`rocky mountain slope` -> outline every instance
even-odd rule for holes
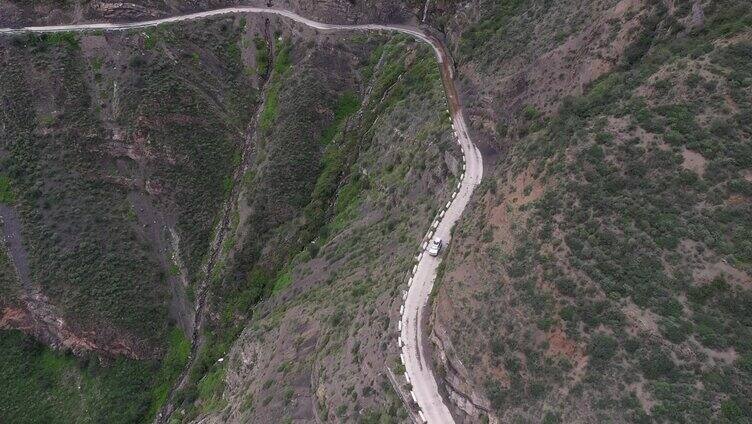
[[[224,398],[247,397],[225,388],[224,374],[243,374],[222,360],[245,327],[267,322],[270,313],[302,304],[319,310],[310,323],[322,336],[338,335],[321,346],[329,353],[347,333],[342,324],[358,317],[366,326],[350,339],[352,354],[359,356],[340,374],[354,376],[367,351],[371,369],[366,373],[379,385],[369,393],[364,380],[357,387],[374,416],[405,416],[384,375],[387,357],[396,353],[386,347],[386,327],[400,283],[426,223],[446,196],[458,169],[459,149],[451,142],[439,72],[430,50],[405,38],[373,38],[361,35],[321,36],[282,19],[235,17],[119,34],[20,36],[7,40],[3,65],[4,103],[10,106],[2,124],[5,136],[3,219],[7,243],[2,304],[4,328],[24,331],[4,331],[6,378],[21,387],[25,370],[32,368],[31,383],[14,395],[43,395],[52,401],[29,409],[8,396],[2,416],[34,422],[47,419],[56,403],[69,412],[95,402],[98,407],[76,415],[78,421],[126,421],[149,419],[166,403],[165,412],[186,420],[199,414],[215,414],[230,405]],[[330,370],[321,376],[321,385],[300,387],[300,414],[342,417],[362,411],[340,409],[350,399]],[[298,339],[297,333],[270,321],[266,331],[282,331],[280,349],[288,349],[283,341]],[[79,397],[63,389],[65,376],[76,376],[84,390]],[[253,409],[264,421],[280,414],[270,401]],[[79,360],[47,350],[27,336],[86,359]],[[307,364],[300,372],[327,368],[313,357],[301,357]],[[298,300],[324,284],[320,302]],[[352,293],[350,309],[335,300],[339,292]],[[284,356],[275,356],[267,366],[281,367]],[[268,391],[291,401],[288,391]],[[89,268],[72,269],[73,264],[88,264]],[[188,360],[188,374],[180,373]]]
[[[227,340],[225,327],[232,321],[241,332],[236,342],[205,352],[205,372],[195,374],[196,390],[189,387],[178,396],[179,409],[172,420],[281,422],[296,420],[356,421],[363,418],[401,420],[407,417],[388,380],[386,364],[393,366],[397,349],[390,342],[401,294],[399,290],[411,265],[411,253],[418,247],[425,225],[440,207],[459,173],[459,148],[451,141],[440,76],[430,49],[404,37],[374,40],[361,36],[321,37],[305,59],[295,47],[289,53],[302,60],[278,76],[280,113],[271,125],[268,139],[261,135],[242,199],[248,199],[248,205],[240,204],[234,248],[226,262],[227,276],[217,283],[241,292],[226,296],[230,306],[212,319],[212,337]],[[322,107],[307,103],[328,99],[335,105],[334,120],[319,136],[298,138],[309,133],[311,122],[303,118]],[[300,155],[314,154],[323,146],[323,168],[316,178],[309,177]],[[239,312],[269,292],[270,298],[250,312],[250,321],[238,320]],[[345,95],[327,95],[327,87],[347,88]],[[301,97],[299,93],[314,89],[325,91]],[[351,80],[332,79],[337,75],[352,75]],[[270,234],[265,246],[257,234]],[[214,298],[215,305],[225,305],[219,297]]]
[[[405,422],[411,405],[401,401],[388,377],[401,372],[393,336],[404,280],[425,227],[456,181],[458,150],[450,139],[440,81],[430,51],[408,39],[381,35],[321,34],[282,19],[245,16],[219,19],[122,34],[54,35],[5,39],[0,62],[1,92],[0,208],[6,245],[0,260],[2,327],[2,374],[17,389],[0,397],[0,417],[22,417],[27,422],[54,421],[53,408],[81,422],[150,420],[159,410],[175,422]],[[385,1],[272,2],[326,22],[420,22],[444,37],[452,53],[472,135],[484,153],[485,179],[447,251],[430,307],[435,369],[459,422],[748,422],[752,412],[752,336],[750,106],[752,74],[752,6],[742,0]],[[36,2],[0,1],[1,26],[111,19],[131,20],[224,6],[231,2]],[[21,399],[41,393],[47,400],[27,409]],[[76,393],[63,384],[71,377],[83,387]],[[49,350],[34,339],[77,356]]]
[[[560,36],[557,48],[546,47],[519,72],[499,79],[501,110],[492,111],[493,98],[476,105],[476,130],[489,135],[503,151],[465,223],[460,227],[435,302],[434,337],[440,347],[440,370],[458,404],[478,420],[487,415],[502,422],[634,422],[746,422],[752,414],[749,394],[752,352],[750,229],[750,59],[752,9],[745,2],[621,2],[590,9],[590,24]],[[542,16],[561,16],[576,10],[576,2],[561,2],[550,7],[533,2],[505,12],[504,25],[480,42],[514,31],[532,39],[509,47],[529,51],[548,36]],[[477,82],[505,68],[488,68],[470,53],[466,69],[468,93],[490,90]],[[507,64],[526,60],[523,55],[490,59]],[[532,17],[535,32],[521,34]]]

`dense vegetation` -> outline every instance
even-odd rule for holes
[[[96,357],[78,358],[68,354],[61,354],[18,332],[2,330],[0,334],[0,377],[5,388],[0,394],[0,421],[18,423],[103,423],[130,423],[142,421],[149,409],[150,403],[160,401],[150,391],[145,389],[166,376],[170,367],[174,368],[177,360],[179,370],[187,354],[187,342],[179,332],[175,333],[168,355],[167,366],[154,377],[154,372],[159,369],[159,363],[129,360],[122,358],[103,363]],[[171,381],[162,380],[165,384]]]

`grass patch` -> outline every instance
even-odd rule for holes
[[[151,371],[148,363],[119,359],[104,367],[97,359],[82,359],[53,351],[48,348],[16,331],[0,331],[0,378],[3,382],[4,389],[0,391],[0,422],[25,423],[59,423],[82,422],[131,423],[149,419],[144,414],[148,407],[149,391],[143,388],[149,387]]]
[[[29,40],[31,45],[44,50],[48,47],[65,47],[71,50],[75,50],[80,47],[78,35],[73,32],[57,32],[53,33],[50,33],[38,35],[29,35]]]
[[[0,203],[11,204],[15,202],[16,198],[11,187],[11,181],[9,177],[5,175],[0,175]]]
[[[256,69],[257,75],[262,76],[262,77],[266,76],[269,70],[270,52],[269,46],[267,42],[264,38],[260,37],[254,37],[254,43],[256,50]]]
[[[272,294],[275,295],[281,292],[291,284],[292,280],[292,275],[289,270],[279,275],[276,279],[272,290]]]
[[[357,111],[360,105],[359,99],[353,92],[347,92],[340,97],[335,107],[333,123],[326,128],[322,136],[322,143],[326,145],[330,143],[341,129],[344,122],[347,118]]]
[[[262,112],[259,119],[259,126],[261,130],[266,131],[270,130],[278,115],[279,101],[279,96],[280,82],[274,82],[269,88]]]
[[[283,42],[277,42],[277,55],[274,62],[272,80],[270,87],[267,93],[266,101],[259,119],[259,127],[264,131],[268,131],[276,120],[279,113],[279,94],[282,76],[290,69],[291,65],[290,53],[291,45]]]
[[[187,362],[191,347],[190,341],[188,340],[180,329],[176,327],[169,332],[168,349],[163,359],[162,367],[157,374],[152,393],[152,402],[147,416],[151,417],[155,415],[166,401],[169,390]]]
[[[209,412],[218,410],[226,404],[226,401],[221,398],[221,394],[224,387],[224,379],[226,371],[225,367],[221,366],[206,374],[199,382],[197,386],[198,399],[200,403],[200,410],[203,412]]]
[[[284,75],[291,67],[292,63],[290,55],[292,46],[287,42],[277,42],[277,55],[275,59],[274,67],[274,71],[275,75],[280,76]]]

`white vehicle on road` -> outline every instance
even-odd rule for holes
[[[441,250],[443,243],[441,239],[442,238],[436,237],[431,242],[428,248],[428,254],[434,257],[438,256]]]

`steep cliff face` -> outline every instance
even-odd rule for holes
[[[468,420],[571,422],[633,421],[702,422],[743,422],[749,411],[752,281],[749,266],[750,196],[749,57],[751,10],[746,2],[621,2],[583,10],[576,2],[520,4],[506,13],[498,26],[473,39],[482,44],[497,41],[504,51],[524,52],[537,45],[538,57],[496,55],[490,59],[462,55],[463,36],[457,42],[461,75],[465,72],[475,131],[490,137],[501,154],[491,169],[465,222],[459,226],[435,303],[433,331],[438,347],[436,361],[457,406],[469,413]],[[548,39],[547,23],[577,12],[594,14],[570,33]],[[512,64],[525,70],[501,79],[498,86],[489,85],[485,76]],[[484,62],[499,60],[493,71],[484,69]],[[489,92],[487,103],[471,92]],[[531,19],[536,23],[526,32],[524,22]]]

